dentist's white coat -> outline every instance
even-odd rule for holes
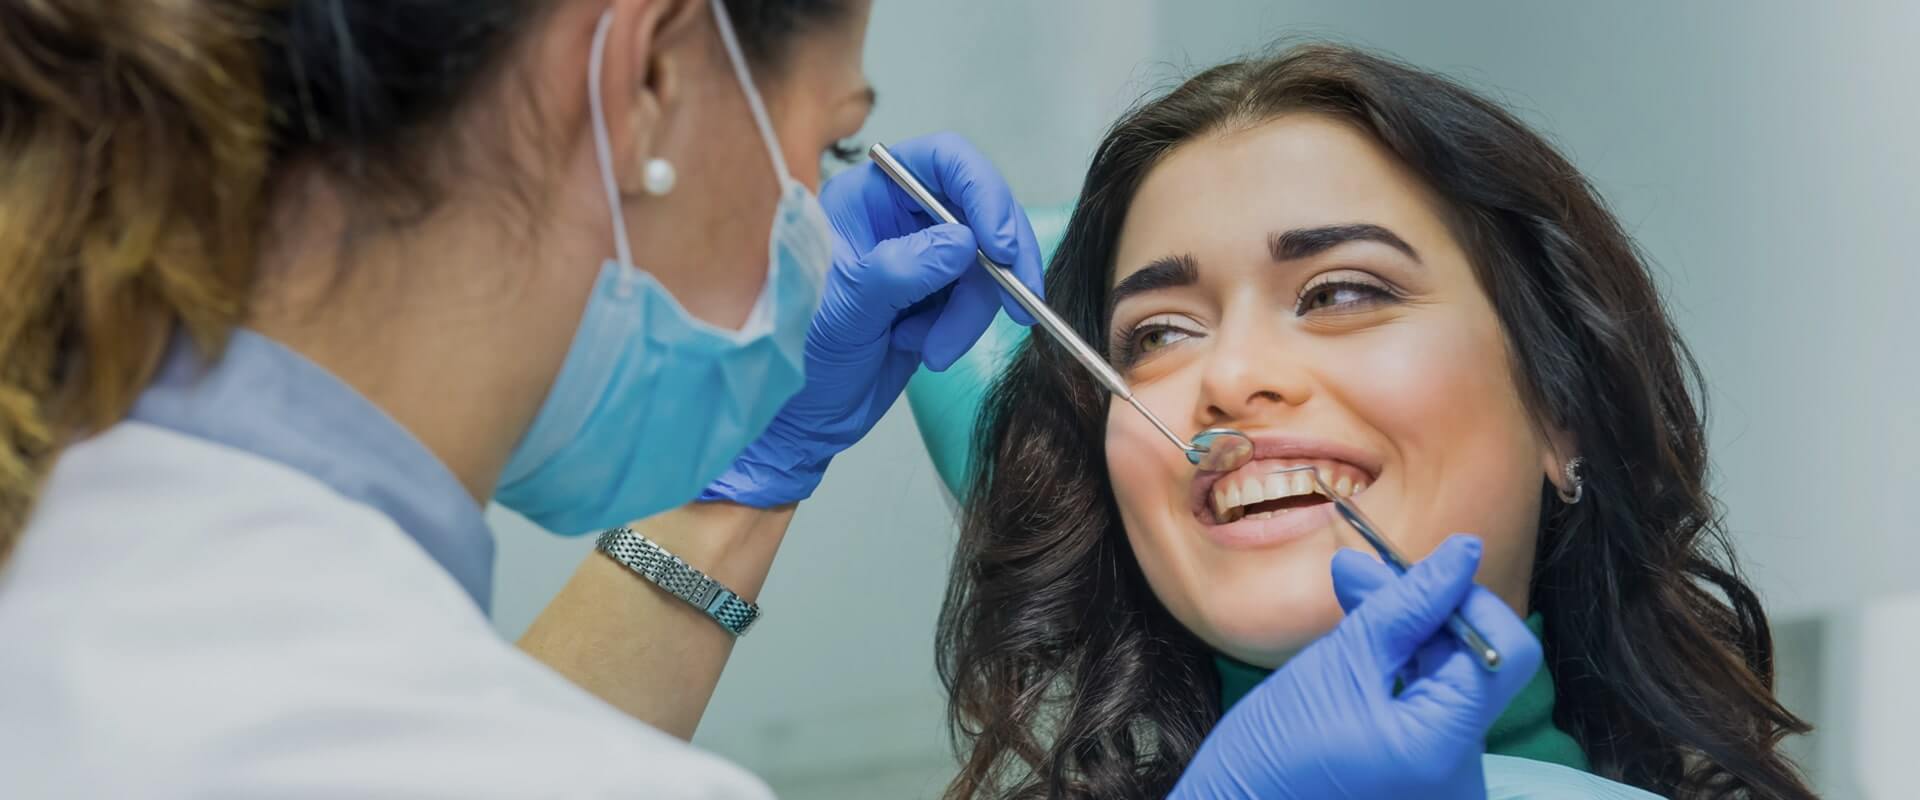
[[[499,638],[471,598],[390,518],[283,464],[141,422],[126,422],[68,450],[59,460],[16,551],[0,572],[0,794],[10,798],[769,798],[758,778],[621,714]]]

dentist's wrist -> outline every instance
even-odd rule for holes
[[[792,505],[763,509],[726,501],[697,502],[633,523],[629,527],[750,602],[757,600],[793,515]]]
[[[605,553],[596,552],[587,559],[521,639],[521,647],[581,687],[645,723],[685,739],[692,737],[736,641],[734,636],[699,609]],[[690,504],[628,526],[690,566],[720,583],[749,603],[757,601],[791,516],[791,509],[760,510],[727,503]]]

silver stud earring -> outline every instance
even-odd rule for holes
[[[671,163],[661,158],[652,158],[645,163],[643,178],[645,191],[650,195],[658,197],[666,195],[672,191],[677,179],[676,171]]]
[[[1567,462],[1564,468],[1564,473],[1567,480],[1573,487],[1572,491],[1557,490],[1558,495],[1562,502],[1571,505],[1578,504],[1584,496],[1584,477],[1583,470],[1585,462],[1584,457],[1575,457]]]

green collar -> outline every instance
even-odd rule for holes
[[[1555,688],[1550,672],[1543,666],[1495,721],[1489,731],[1486,743],[1486,753],[1558,764],[1583,771],[1588,769],[1587,758],[1577,742],[1553,723]],[[1216,654],[1214,662],[1221,681],[1222,709],[1227,709],[1250,691],[1272,671]],[[1526,623],[1537,638],[1543,636],[1544,622],[1543,616],[1537,613],[1527,617]]]

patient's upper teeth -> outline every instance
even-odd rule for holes
[[[1209,496],[1215,517],[1221,524],[1246,519],[1264,519],[1281,512],[1248,513],[1247,508],[1258,503],[1300,497],[1322,495],[1322,484],[1333,497],[1351,497],[1367,490],[1366,476],[1357,474],[1350,466],[1337,462],[1277,462],[1264,473],[1228,476],[1215,483]]]
[[[1287,482],[1285,474],[1268,474],[1264,480],[1264,493],[1263,499],[1269,500],[1287,497]]]

